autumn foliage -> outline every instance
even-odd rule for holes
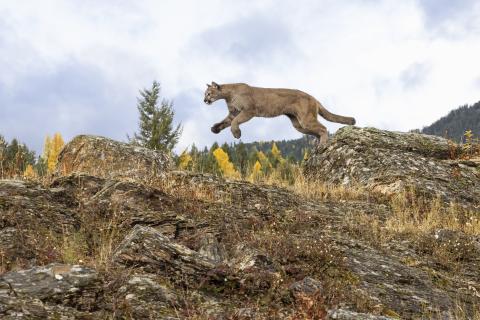
[[[223,175],[223,176],[233,178],[238,178],[241,176],[240,175],[231,162],[230,162],[228,154],[221,148],[217,148],[213,153],[214,156]]]
[[[53,172],[58,161],[58,156],[65,143],[60,133],[55,133],[52,138],[47,135],[45,139],[44,148],[42,157],[46,165],[47,169],[47,173],[51,173]]]

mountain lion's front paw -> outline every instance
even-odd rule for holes
[[[221,131],[218,125],[215,125],[211,127],[211,131],[216,134],[217,134]]]
[[[239,139],[241,136],[241,130],[239,129],[233,129],[232,127],[232,133],[235,138]]]

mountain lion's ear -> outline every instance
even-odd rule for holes
[[[212,81],[212,84],[214,88],[219,89],[220,89],[220,85],[219,85],[215,82]]]
[[[207,83],[208,84],[206,84],[208,88],[212,86],[211,85]]]

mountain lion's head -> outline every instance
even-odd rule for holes
[[[216,83],[212,81],[212,84],[207,84],[207,88],[205,92],[204,101],[205,103],[210,105],[211,104],[215,101],[222,98],[221,87],[221,86]]]

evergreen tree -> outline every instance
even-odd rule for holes
[[[214,151],[220,148],[217,142],[214,142],[214,143],[210,149],[206,156],[206,164],[204,173],[205,172],[212,173],[217,175],[221,175],[221,170],[216,159],[214,155]]]
[[[19,171],[17,165],[17,161],[19,149],[19,145],[18,140],[14,138],[7,147],[6,152],[7,166],[7,170],[9,174],[9,175],[14,176],[18,175]]]
[[[35,171],[37,172],[38,176],[45,176],[48,172],[48,166],[47,161],[42,157],[44,156],[39,156],[34,167]]]
[[[16,177],[21,176],[28,165],[33,165],[35,162],[35,155],[34,151],[29,150],[27,146],[18,142],[18,140],[14,138],[10,143],[7,143],[3,136],[0,135],[0,177]]]
[[[464,142],[466,137],[464,133],[470,129],[474,137],[480,136],[480,101],[470,106],[466,105],[458,107],[457,109],[451,111],[445,116],[436,121],[432,125],[422,128],[422,133],[436,135],[448,138],[458,142]]]
[[[173,102],[163,99],[160,103],[160,84],[156,81],[154,81],[150,90],[146,89],[140,91],[140,98],[137,99],[137,108],[140,114],[139,123],[139,132],[134,134],[133,140],[129,138],[130,142],[150,149],[163,151],[170,153],[177,143],[181,135],[182,129],[180,124],[173,130],[173,119],[174,115],[173,106]]]
[[[248,169],[248,153],[246,147],[244,143],[241,142],[237,144],[236,143],[234,155],[235,153],[235,159],[234,163],[239,169],[242,176],[243,177],[245,177],[247,173]]]

